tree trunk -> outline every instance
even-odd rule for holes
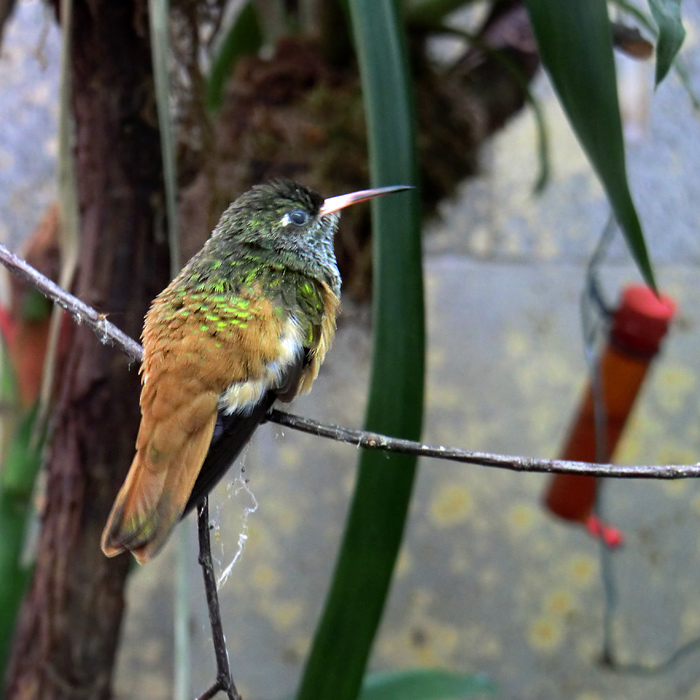
[[[71,336],[66,359],[58,369],[53,435],[48,456],[46,496],[34,580],[20,614],[6,684],[7,698],[108,698],[123,609],[123,590],[129,559],[123,556],[109,561],[100,551],[99,538],[112,502],[132,458],[139,415],[137,370],[118,351],[101,345],[89,330],[77,326]],[[146,0],[76,0],[72,52],[78,189],[81,221],[80,265],[74,287],[76,295],[104,312],[128,334],[138,337],[149,300],[167,283],[167,246],[156,233],[162,210],[161,158],[154,100]]]

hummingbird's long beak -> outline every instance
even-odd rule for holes
[[[351,193],[332,197],[325,200],[320,210],[319,215],[321,217],[331,214],[353,204],[365,201],[375,197],[406,190],[413,189],[413,186],[401,185],[396,185],[358,191]]]

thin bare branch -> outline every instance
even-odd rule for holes
[[[432,458],[523,472],[564,473],[602,477],[625,478],[675,479],[700,477],[700,463],[685,465],[622,465],[590,463],[511,456],[471,451],[465,449],[431,445],[386,436],[379,434],[320,423],[316,421],[273,409],[267,419],[277,424],[314,435],[331,439],[364,448],[411,454]],[[101,314],[61,288],[0,244],[0,263],[67,310],[80,323],[85,323],[93,330],[101,342],[113,345],[136,361],[141,361],[143,350],[141,346],[122,332]]]
[[[230,700],[241,700],[233,679],[231,673],[221,617],[210,540],[210,529],[208,499],[206,496],[198,507],[198,532],[200,553],[199,562],[202,568],[211,629],[217,668],[217,680],[198,700],[212,697],[220,691],[224,691]]]
[[[140,345],[107,320],[106,316],[100,313],[63,289],[27,263],[23,259],[9,251],[4,245],[0,243],[0,261],[8,270],[34,287],[73,316],[77,323],[87,325],[97,336],[102,343],[112,345],[116,347],[133,359],[140,362],[143,354],[143,350]]]
[[[567,473],[601,477],[675,479],[700,477],[700,463],[689,465],[637,465],[633,466],[609,464],[602,464],[504,455],[473,451],[459,448],[431,445],[403,439],[389,437],[376,433],[320,423],[315,420],[272,409],[268,415],[269,421],[317,436],[331,439],[363,448],[417,455],[432,458],[523,472],[546,473]]]
[[[212,686],[205,691],[202,695],[198,696],[196,700],[209,700],[219,693],[222,689],[219,681],[216,681]]]

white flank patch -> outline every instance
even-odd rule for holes
[[[295,317],[290,317],[286,323],[278,345],[278,355],[277,359],[267,364],[262,377],[244,382],[233,383],[222,393],[219,399],[219,408],[228,414],[240,411],[245,414],[250,412],[261,399],[267,389],[280,385],[288,367],[296,361],[303,351],[303,332]]]

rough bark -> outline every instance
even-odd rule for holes
[[[108,561],[100,551],[99,537],[113,499],[130,463],[139,416],[138,403],[139,382],[137,372],[118,351],[100,345],[90,331],[79,327],[71,335],[66,360],[58,371],[53,435],[48,456],[46,493],[34,580],[20,614],[6,685],[7,698],[108,698],[124,603],[123,589],[129,561],[125,556]],[[162,237],[156,236],[162,208],[161,160],[153,96],[146,0],[76,0],[73,45],[74,106],[76,122],[76,152],[81,225],[80,266],[73,290],[81,298],[106,313],[131,336],[138,336],[148,302],[167,281],[167,251]]]

